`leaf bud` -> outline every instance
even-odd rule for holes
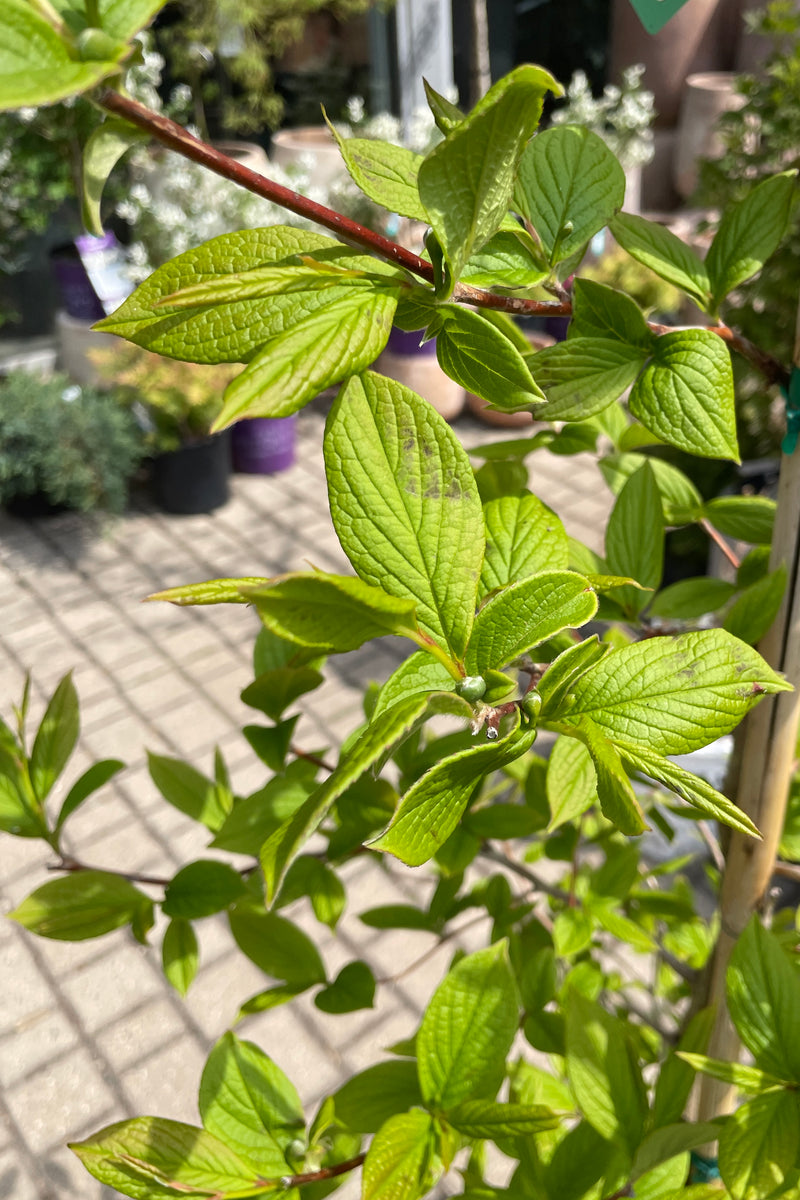
[[[471,703],[475,702],[481,699],[485,693],[487,685],[485,679],[481,676],[467,676],[460,680],[456,687],[457,693],[466,700]]]

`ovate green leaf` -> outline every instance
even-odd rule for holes
[[[755,916],[750,922],[734,948],[727,976],[728,1005],[732,1019],[743,1042],[753,1055],[757,1066],[779,1077],[800,1081],[800,982],[793,967],[777,939],[762,927]]]
[[[445,372],[468,391],[482,398],[494,409],[505,411],[525,410],[538,403],[544,404],[545,399],[521,353],[495,326],[478,315],[462,308],[451,306],[440,310],[437,325],[436,349],[438,361]]]
[[[651,350],[656,336],[649,328],[643,313],[632,297],[609,286],[589,279],[576,278],[573,289],[573,317],[568,330],[568,339],[587,338],[602,340],[613,340],[647,351]]]
[[[544,96],[548,90],[560,95],[561,88],[547,72],[538,67],[524,66],[518,68],[494,85],[467,117],[451,129],[444,141],[430,152],[419,169],[418,183],[420,197],[446,258],[452,280],[458,279],[465,263],[497,230],[509,207],[517,168],[523,149],[538,125]]]
[[[609,1015],[597,1004],[585,998],[577,991],[570,989],[566,1003],[567,1075],[581,1110],[589,1123],[604,1137],[620,1145],[632,1156],[641,1142],[647,1110],[647,1098],[639,1069],[623,1021]]]
[[[691,248],[665,227],[655,222],[632,214],[620,213],[608,223],[612,236],[630,255],[661,277],[684,291],[702,308],[707,307],[710,298],[711,286],[706,267]]]
[[[120,876],[100,871],[90,870],[71,874],[49,881],[30,894],[8,915],[36,935],[67,941],[79,941],[100,936],[131,922],[141,914],[150,914],[153,902],[130,882]]]
[[[305,320],[294,325],[284,333],[273,337],[226,389],[223,408],[211,431],[221,430],[243,417],[280,417],[290,415],[326,388],[370,366],[385,346],[390,330],[398,293],[390,288],[377,288],[352,290],[338,303],[330,303]]]
[[[658,637],[611,651],[573,686],[574,703],[569,709],[569,720],[581,713],[588,715],[610,738],[641,745],[659,754],[682,754],[701,747],[730,731],[763,694],[787,690],[790,686],[768,666],[754,650],[719,629],[684,634],[674,638]]]
[[[418,866],[430,859],[455,830],[478,781],[482,776],[502,768],[519,757],[531,747],[536,737],[536,729],[519,732],[516,725],[511,733],[496,741],[484,743],[443,759],[423,775],[406,793],[387,831],[369,844],[372,848],[393,854],[408,865]]]
[[[33,105],[49,104],[87,90],[118,69],[116,61],[79,61],[75,50],[27,0],[4,0],[0,24],[0,109],[7,110]]]
[[[426,1011],[416,1039],[418,1071],[423,1098],[429,1106],[447,1112],[471,1097],[493,1099],[499,1084],[506,1057],[516,1032],[519,1012],[516,986],[509,962],[507,944],[504,940],[464,958],[451,970],[437,989]]]
[[[191,923],[183,917],[176,917],[171,920],[165,932],[162,944],[162,964],[165,977],[181,996],[185,996],[196,975],[199,961],[199,949],[197,939]]]
[[[564,1117],[544,1106],[509,1103],[499,1103],[489,1100],[467,1100],[448,1112],[447,1119],[450,1124],[466,1137],[492,1139],[503,1137],[526,1136],[559,1127]]]
[[[481,590],[485,593],[543,571],[558,571],[568,566],[568,542],[562,523],[555,513],[533,494],[514,497],[504,497],[490,501],[483,507],[486,529],[486,549],[481,578]]]
[[[540,351],[529,358],[530,368],[548,403],[547,408],[542,410],[541,417],[550,420],[581,420],[600,412],[622,396],[623,392],[634,384],[647,358],[646,350],[621,341],[597,337],[571,337],[565,341]]]
[[[317,1008],[324,1012],[332,1014],[343,1014],[373,1007],[376,983],[370,967],[365,962],[357,961],[348,964],[341,970],[334,981],[315,995],[314,1002]]]
[[[44,801],[56,780],[63,770],[74,748],[79,733],[79,711],[77,694],[70,673],[61,680],[49,701],[36,734],[30,757],[30,775],[34,793],[40,802]]]
[[[296,925],[282,917],[267,912],[255,902],[245,901],[230,908],[228,915],[231,931],[241,951],[267,974],[292,985],[307,985],[326,981],[325,969],[315,945]]]
[[[422,1098],[418,1084],[416,1062],[393,1060],[375,1065],[353,1076],[333,1095],[336,1117],[351,1130],[358,1133],[374,1133],[391,1117],[410,1108],[422,1106]]]
[[[217,832],[224,822],[230,808],[215,783],[181,760],[148,753],[148,764],[151,777],[164,798],[177,809],[204,825],[213,832]]]
[[[72,1143],[70,1147],[90,1173],[101,1182],[139,1200],[177,1195],[192,1197],[216,1195],[220,1198],[248,1195],[256,1185],[258,1174],[256,1168],[211,1134],[199,1128],[157,1117],[142,1117],[109,1126],[79,1143]]]
[[[171,917],[182,917],[190,920],[202,918],[223,910],[245,892],[245,885],[240,874],[227,864],[214,860],[198,860],[180,869],[167,886],[162,907],[164,914]]]
[[[364,583],[361,579],[318,572],[283,575],[265,584],[245,587],[244,593],[254,604],[264,624],[280,636],[307,646],[318,647],[323,653],[351,651],[367,641],[388,634],[411,637],[416,631],[413,601],[390,595],[381,588]]]
[[[581,815],[597,801],[597,778],[591,756],[585,746],[576,738],[562,735],[556,739],[548,761],[546,781],[547,797],[551,815],[548,829],[552,830]]]
[[[391,1117],[379,1129],[370,1146],[362,1171],[362,1200],[418,1200],[428,1189],[433,1180],[434,1150],[434,1129],[432,1116],[418,1109]]]
[[[423,158],[409,149],[374,139],[342,138],[334,127],[330,126],[348,171],[355,183],[371,200],[396,214],[418,221],[427,222],[427,215],[417,189],[417,175]]]
[[[776,501],[764,496],[722,496],[713,498],[704,507],[704,514],[718,530],[728,536],[756,545],[769,545],[772,539],[776,510]]]
[[[325,456],[332,518],[342,545],[360,578],[394,595],[415,601],[420,626],[448,647],[458,659],[463,655],[472,625],[484,548],[482,508],[467,455],[449,427],[427,403],[404,386],[369,372],[345,386],[329,415],[325,438]]]
[[[605,557],[611,572],[634,578],[643,588],[656,589],[661,581],[664,555],[664,526],[661,497],[655,476],[649,464],[645,464],[624,483],[608,520],[605,537]],[[614,596],[627,611],[636,614],[649,603],[649,594],[631,587],[615,590]]]
[[[739,594],[726,614],[723,623],[723,628],[733,635],[752,645],[757,644],[770,627],[781,606],[786,588],[787,574],[785,563],[781,563],[778,569],[744,590]]]
[[[88,231],[102,237],[101,199],[109,176],[117,163],[127,151],[148,137],[135,127],[122,120],[110,119],[102,123],[90,136],[83,150],[82,161],[82,220]]]
[[[254,1044],[240,1039],[228,1031],[214,1047],[203,1070],[198,1100],[201,1117],[205,1128],[233,1150],[245,1156],[257,1166],[262,1176],[275,1178],[287,1173],[288,1167],[285,1153],[290,1143],[303,1130],[305,1123],[302,1105],[295,1088],[278,1066]]]
[[[589,621],[597,610],[597,597],[585,577],[574,573],[549,571],[510,584],[488,600],[477,616],[467,652],[466,665],[469,674],[481,674],[490,669],[500,669],[536,645],[566,628],[577,628]]]
[[[734,1200],[761,1200],[780,1188],[795,1163],[800,1145],[800,1120],[796,1095],[790,1092],[778,1091],[755,1097],[732,1114],[721,1132],[719,1140],[719,1165],[722,1179]]]
[[[541,239],[551,265],[561,262],[580,249],[623,206],[625,191],[625,175],[617,159],[598,135],[584,127],[558,125],[540,133],[531,140],[522,156],[515,193],[515,205],[531,223]]]
[[[729,352],[721,338],[707,330],[691,329],[664,334],[656,340],[652,357],[632,389],[629,401],[630,412],[646,427],[666,442],[701,457],[717,457],[739,461],[735,420],[733,378]]]
[[[760,271],[765,262],[777,249],[788,225],[797,174],[797,170],[790,170],[770,177],[755,185],[742,201],[727,206],[714,239],[705,260],[705,266],[711,279],[712,303],[715,308],[740,284]]]

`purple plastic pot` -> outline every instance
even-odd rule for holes
[[[436,339],[432,338],[421,345],[424,330],[418,330],[407,332],[393,327],[390,332],[386,348],[390,353],[401,355],[436,355]]]
[[[253,474],[272,474],[288,469],[294,463],[297,419],[295,414],[284,418],[252,418],[238,422],[231,430],[233,466],[235,472]]]
[[[105,314],[103,307],[90,281],[75,244],[69,243],[54,250],[51,255],[51,263],[61,297],[62,304],[68,315],[74,319],[93,322],[102,318]]]

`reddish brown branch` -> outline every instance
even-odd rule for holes
[[[738,571],[741,564],[739,559],[725,540],[707,519],[704,518],[700,520],[699,524],[715,543],[734,569]]]
[[[283,1177],[280,1181],[283,1187],[290,1188],[323,1181],[337,1177],[361,1166],[366,1158],[366,1154],[362,1153],[353,1158],[336,1165],[322,1168],[316,1171],[298,1175]]]
[[[287,210],[317,223],[346,241],[361,247],[401,267],[430,284],[434,283],[434,272],[431,264],[400,245],[333,210],[293,191],[250,169],[195,137],[169,118],[152,112],[139,102],[110,89],[105,89],[98,98],[100,106],[146,132],[172,150]],[[570,316],[573,308],[568,300],[545,302],[519,296],[504,296],[459,283],[451,295],[454,301],[525,316]],[[754,366],[770,383],[785,385],[789,377],[788,368],[723,324],[710,329]],[[669,332],[670,327],[651,323],[650,328],[657,334]]]

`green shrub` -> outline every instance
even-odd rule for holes
[[[126,505],[129,481],[142,457],[143,440],[133,415],[107,394],[75,385],[63,374],[45,378],[20,370],[10,373],[0,386],[0,503],[6,504],[18,498],[40,496],[50,504],[83,511],[102,509],[120,513]]]

